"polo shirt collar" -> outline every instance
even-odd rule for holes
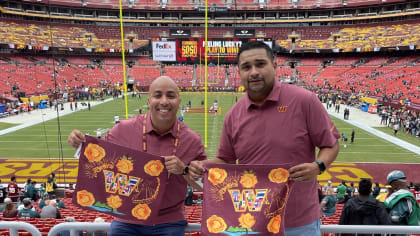
[[[156,128],[155,130],[152,124],[151,117],[151,116],[150,112],[147,113],[146,128],[146,133],[149,134],[151,134],[153,130],[155,134],[159,135],[156,130]],[[173,126],[170,130],[165,133],[159,136],[164,136],[168,134],[172,135],[174,138],[177,131],[177,124],[178,120],[176,120]]]
[[[275,81],[273,87],[271,91],[267,97],[264,102],[264,104],[268,101],[277,102],[280,96],[281,88],[282,87],[280,82],[276,80]],[[246,106],[248,109],[252,107],[253,106],[257,106],[254,102],[250,100],[247,92],[246,91],[245,102]]]

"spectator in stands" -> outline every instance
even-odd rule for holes
[[[16,183],[16,177],[14,176],[11,177],[11,182],[9,183],[7,188],[8,196],[13,202],[18,202],[19,196],[19,189],[17,184]]]
[[[345,196],[346,194],[347,186],[344,180],[343,180],[341,184],[337,187],[337,195],[338,203],[340,204],[345,202],[346,200]]]
[[[26,188],[26,192],[24,193],[24,197],[27,198],[29,198],[33,200],[33,201],[37,201],[38,199],[37,191],[36,191],[35,187],[36,181],[34,181],[30,180],[32,181],[28,184],[27,184]]]
[[[47,205],[46,202],[47,201],[49,200],[49,196],[48,193],[44,193],[43,198],[42,197],[39,201],[38,208],[41,209]]]
[[[57,207],[60,208],[66,208],[65,205],[63,201],[57,198],[55,194],[53,194],[52,196],[51,194],[50,200],[55,200],[57,204]]]
[[[12,218],[17,216],[18,212],[15,205],[11,200],[10,198],[6,198],[4,206],[4,209],[0,212],[3,212],[3,217],[6,218]]]
[[[55,190],[57,187],[55,183],[54,184],[53,179],[52,177],[48,177],[46,184],[45,182],[46,190],[47,192],[50,197],[50,199],[52,195],[55,194]]]
[[[28,178],[26,182],[24,183],[24,187],[22,191],[25,195],[26,193],[28,184],[29,186],[32,180],[30,179],[32,178]]]
[[[347,200],[346,201],[354,197],[355,190],[353,182],[352,184],[351,182],[349,187],[347,187],[346,192],[346,196]]]
[[[291,180],[296,181],[289,195],[288,206],[300,206],[298,207],[286,207],[285,218],[286,236],[303,235],[320,235],[320,213],[316,177],[324,171],[335,159],[339,150],[338,140],[340,135],[316,95],[309,91],[289,84],[276,81],[276,67],[272,50],[262,41],[250,41],[241,46],[237,56],[240,79],[247,92],[232,108],[225,117],[217,157],[207,161],[213,163],[227,163],[234,164],[237,160],[242,164],[276,164],[295,163],[289,170]],[[192,162],[189,167],[193,178],[200,178],[204,171],[203,162]],[[315,151],[316,146],[320,148],[317,159]]]
[[[36,208],[33,208],[32,201],[28,198],[26,198],[23,200],[23,204],[24,208],[18,211],[18,217],[38,218],[40,218],[39,212],[34,209]]]
[[[45,188],[45,183],[42,183],[41,182],[40,187],[38,190],[39,194],[39,198],[41,198],[45,196],[46,193],[48,195]]]
[[[323,214],[324,218],[325,217],[333,216],[335,214],[336,210],[336,205],[337,199],[335,195],[334,194],[334,190],[330,187],[328,187],[325,192],[326,194],[326,195],[321,202],[321,210]]]
[[[13,201],[9,198],[7,196],[4,200],[4,204],[0,206],[0,212],[3,212],[5,208],[6,204],[6,203],[11,202]]]
[[[318,195],[319,203],[321,203],[321,202],[324,197],[324,193],[323,188],[319,183],[319,180],[318,182],[318,188],[317,186]]]
[[[5,200],[6,194],[6,188],[4,188],[4,187],[1,183],[1,178],[0,181],[0,202],[3,202],[4,198]]]
[[[196,205],[203,204],[202,195],[201,194],[197,196],[197,200],[195,200],[194,199],[193,204],[198,204]]]
[[[328,187],[332,188],[333,186],[332,185],[332,181],[330,180],[328,180],[327,184],[324,185],[322,189],[322,190],[325,194],[327,188],[330,188]]]
[[[190,185],[189,184],[186,192],[186,194],[185,205],[190,206],[193,204],[193,187]]]
[[[54,172],[53,171],[50,175],[50,179],[51,178],[53,183],[56,184],[56,177]]]
[[[61,219],[61,213],[58,208],[57,206],[57,202],[54,200],[49,200],[48,205],[42,208],[42,211],[40,215],[41,218],[48,218]]]
[[[378,182],[376,182],[372,192],[372,197],[376,199],[376,198],[380,193],[381,189]]]
[[[154,80],[150,86],[148,102],[149,108],[149,112],[144,115],[138,115],[127,120],[124,120],[114,126],[103,139],[116,144],[139,149],[139,150],[164,157],[165,161],[165,167],[171,175],[166,186],[164,199],[168,199],[162,203],[160,209],[153,210],[160,210],[159,217],[153,226],[145,225],[138,221],[130,221],[121,219],[116,217],[112,224],[108,234],[112,236],[119,235],[141,235],[184,236],[186,223],[183,208],[189,172],[188,163],[194,160],[202,160],[206,158],[204,148],[200,136],[177,120],[177,112],[181,101],[178,88],[174,81],[170,78],[166,76],[161,76]],[[83,135],[79,130],[74,130],[69,136],[68,141],[70,145],[76,148],[85,140]],[[142,140],[143,145],[138,145],[139,139]],[[181,144],[174,148],[174,142]]]
[[[420,212],[420,208],[414,196],[408,189],[405,175],[402,171],[398,170],[394,170],[389,173],[387,177],[387,182],[391,187],[389,195],[384,202],[385,206],[389,212],[393,224],[400,225],[409,225],[418,226],[420,222],[419,223]]]
[[[359,183],[359,195],[356,197],[349,200],[345,205],[342,212],[340,219],[339,224],[344,225],[391,225],[392,223],[390,217],[387,212],[384,206],[381,202],[370,196],[372,184],[370,179],[361,179]],[[346,236],[351,236],[356,235],[354,234],[340,234]],[[371,234],[357,234],[362,236],[373,235]]]
[[[414,185],[413,193],[416,198],[417,202],[420,204],[420,182],[415,182]]]

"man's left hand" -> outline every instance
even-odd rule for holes
[[[183,173],[186,165],[177,157],[175,156],[165,156],[163,157],[165,160],[165,166],[168,172],[172,174],[177,174],[179,175]]]
[[[290,178],[295,181],[299,182],[312,180],[317,177],[317,176],[320,172],[319,168],[317,163],[313,162],[311,163],[303,163],[295,166],[289,169]]]

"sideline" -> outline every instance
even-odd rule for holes
[[[330,115],[334,117],[350,124],[366,131],[378,137],[386,140],[405,149],[417,154],[418,155],[420,155],[420,147],[417,146],[395,137],[373,128],[363,122],[363,115],[367,115],[376,116],[376,114],[371,114],[367,113],[363,114],[358,113],[358,109],[351,107],[350,108],[350,120],[344,120],[343,113],[337,113],[333,111],[334,107],[331,109],[327,110]],[[381,126],[377,122],[377,126]],[[352,117],[353,114],[353,119]]]
[[[32,110],[31,114],[25,113],[7,117],[0,120],[6,123],[16,123],[18,122],[22,124],[2,130],[0,130],[0,135],[2,135],[17,131],[21,129],[29,127],[38,124],[57,118],[57,113],[55,109],[47,108],[39,110],[33,111]],[[67,102],[64,106],[66,110],[58,112],[60,117],[82,110],[89,108],[86,106],[79,106],[78,110],[70,110],[70,103]],[[103,101],[95,101],[91,102],[91,107],[108,102],[115,99],[111,97],[106,99]],[[7,122],[6,118],[7,119],[13,119],[13,122]],[[85,101],[79,101],[78,104]]]

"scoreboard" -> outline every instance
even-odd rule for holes
[[[219,63],[235,63],[237,54],[241,45],[251,40],[258,40],[251,38],[208,38],[207,43],[207,57],[208,63],[218,64]],[[206,43],[204,38],[185,38],[183,39],[176,39],[176,60],[179,62],[188,62],[197,64],[199,63],[204,64],[205,57]],[[263,40],[272,48],[272,43],[271,39],[267,38]]]
[[[204,38],[179,38],[177,39],[163,39],[159,42],[157,38],[152,41],[153,56],[154,60],[165,61],[172,61],[181,62],[195,64],[204,64],[205,58],[206,42]],[[225,63],[232,64],[236,63],[236,57],[240,47],[245,43],[252,40],[259,40],[264,41],[272,49],[273,43],[271,38],[258,39],[254,38],[208,38],[207,43],[207,59],[208,63],[219,64]]]

